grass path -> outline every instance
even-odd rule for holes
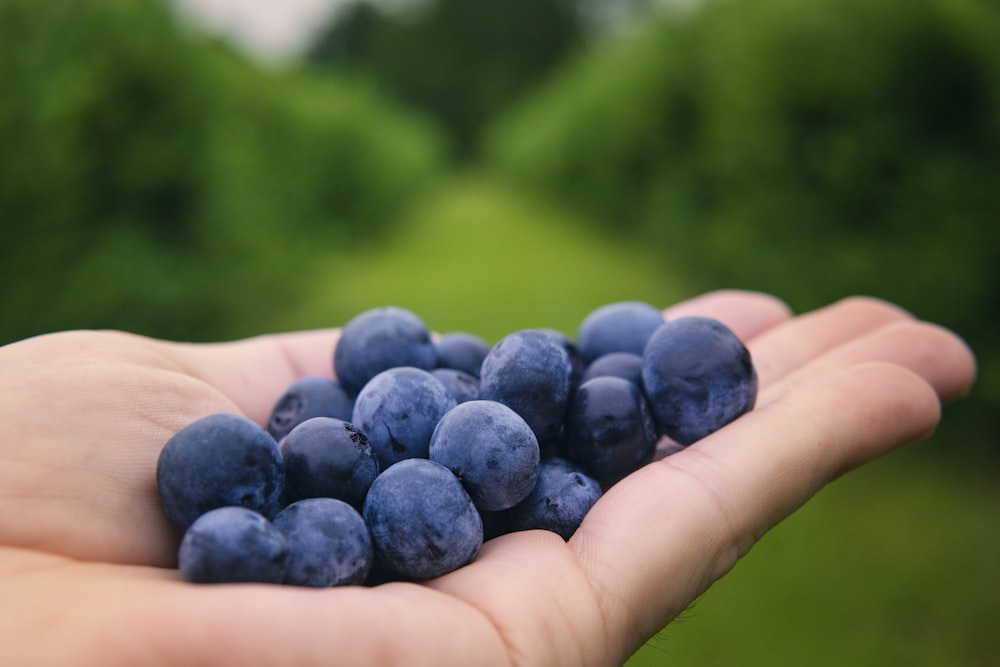
[[[688,294],[681,279],[668,262],[626,239],[604,239],[584,224],[553,208],[471,176],[448,182],[411,211],[388,239],[376,246],[354,245],[333,252],[329,265],[316,280],[315,297],[302,305],[297,320],[311,326],[337,325],[361,311],[384,304],[411,308],[436,331],[466,330],[492,341],[519,328],[550,327],[572,335],[585,314],[601,304],[622,300],[642,300],[664,307]]]

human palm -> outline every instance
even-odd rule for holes
[[[430,582],[322,589],[246,584],[198,586],[183,582],[174,568],[179,535],[158,506],[155,479],[156,458],[169,436],[198,417],[215,412],[237,412],[263,424],[276,398],[297,376],[329,375],[337,330],[283,334],[209,345],[171,343],[118,332],[66,332],[29,339],[0,349],[0,664],[192,665],[197,664],[453,664],[618,665],[732,567],[768,529],[786,517],[834,477],[932,431],[940,416],[940,403],[961,396],[973,382],[976,362],[963,342],[945,329],[917,321],[894,306],[869,299],[849,299],[796,318],[771,296],[718,291],[676,306],[666,315],[704,314],[724,321],[748,344],[761,381],[757,409],[710,436],[623,479],[604,495],[569,542],[543,530],[514,533],[487,542],[474,563]]]

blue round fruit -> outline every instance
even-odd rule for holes
[[[326,417],[315,417],[298,424],[284,439],[280,445],[284,466],[285,500],[292,502],[307,498],[324,497],[340,499],[359,509],[370,485],[379,472],[378,459],[366,436],[350,423],[341,419]]]
[[[437,367],[463,371],[477,378],[479,377],[482,362],[491,347],[480,337],[464,332],[450,332],[441,335],[434,343],[437,359]]]
[[[476,400],[462,403],[444,415],[432,435],[429,451],[429,458],[447,467],[461,480],[477,508],[484,511],[495,511],[509,508],[526,497],[533,487],[537,476],[540,455],[537,439],[525,420],[507,406],[494,401]]]
[[[559,438],[574,376],[574,368],[567,348],[550,332],[538,330],[523,330],[504,336],[491,350],[483,362],[480,383],[480,399],[500,402],[514,410],[529,424],[540,444]]]
[[[240,506],[256,511],[270,518],[278,511],[283,487],[284,470],[278,443],[262,427],[242,415],[219,413],[201,418],[184,427],[169,439],[160,453],[156,472],[157,484],[162,507],[173,522],[184,530],[201,515],[215,508],[226,506]]]
[[[586,363],[580,353],[575,342],[566,334],[556,329],[548,328],[538,328],[533,330],[541,333],[547,336],[564,349],[570,362],[570,366],[571,370],[570,377],[571,386],[578,384]]]
[[[349,585],[359,585],[365,582],[373,564],[373,549],[367,525],[357,510],[343,501],[331,498],[311,498],[297,501],[284,508],[273,520],[273,525],[287,538],[289,550],[288,567],[283,583],[316,588]]]
[[[602,306],[589,313],[581,323],[577,333],[576,343],[583,360],[588,363],[603,355],[614,352],[628,352],[641,355],[650,336],[664,321],[662,312],[651,304],[635,301],[623,301]]]
[[[705,317],[684,317],[665,323],[650,337],[643,356],[643,385],[660,432],[682,445],[686,446],[714,432],[753,408],[757,392],[757,377],[750,353],[734,333],[718,320]]]
[[[631,381],[638,387],[642,387],[642,358],[641,354],[626,352],[613,352],[602,355],[591,362],[584,370],[580,379],[580,384],[596,377],[609,376],[619,377]]]
[[[369,528],[378,561],[382,566],[407,579],[424,580],[445,574],[469,563],[477,556],[483,542],[483,524],[473,502],[457,477],[445,467],[428,459],[415,458],[398,462],[382,472],[372,485],[364,504],[362,514]]]
[[[456,403],[462,403],[479,398],[479,378],[461,370],[450,368],[438,368],[431,371],[431,374],[443,384],[451,397],[455,399]]]
[[[582,467],[587,474],[602,482],[611,482],[630,473],[652,460],[658,437],[653,418],[645,396],[633,382],[618,377],[602,376],[583,383],[576,390],[568,408],[563,445],[565,457]]]
[[[410,367],[397,367],[379,373],[366,384],[356,398],[352,422],[368,439],[383,469],[396,462],[410,458],[427,456],[431,436],[440,418],[457,404],[443,384],[428,371]]]
[[[436,366],[437,356],[429,330],[421,319],[409,310],[392,306],[368,310],[353,318],[343,327],[334,352],[333,364],[336,377],[353,396],[372,378],[379,373],[393,367],[408,366],[429,370]]]
[[[503,514],[504,530],[511,531],[542,529],[557,533],[566,540],[573,535],[591,508],[603,494],[598,482],[589,476],[577,466],[561,458],[551,458],[542,462],[535,487],[526,498]]]
[[[261,514],[245,508],[228,506],[214,509],[200,516],[185,531],[178,552],[178,567],[183,578],[190,583],[227,583],[248,582],[280,584],[284,581],[289,560],[289,545],[283,534]]]
[[[275,403],[267,423],[267,431],[279,442],[296,426],[307,419],[315,417],[329,417],[347,420],[351,418],[353,407],[353,399],[339,381],[317,376],[308,376],[293,381]]]

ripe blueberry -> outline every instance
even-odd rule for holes
[[[472,501],[459,480],[445,467],[427,459],[414,458],[401,461],[387,468],[373,483],[364,504],[362,514],[369,527],[377,558],[384,567],[408,579],[423,580],[448,573],[472,561],[480,550],[483,539],[482,521]]]
[[[298,378],[289,385],[273,406],[267,425],[268,432],[279,442],[298,424],[312,417],[329,417],[350,420],[353,408],[353,399],[338,381],[316,376]]]
[[[365,435],[348,422],[335,418],[315,417],[301,423],[293,429],[280,444],[284,465],[284,483],[286,500],[292,502],[306,498],[325,497],[340,499],[359,509],[370,485],[379,472],[378,460]]]
[[[400,366],[409,366],[430,370],[436,366],[437,357],[428,328],[418,316],[406,309],[395,307],[384,307],[363,312],[352,319],[344,326],[334,352],[333,365],[337,377],[350,394],[356,394],[374,376],[387,369]]]
[[[537,330],[523,330],[504,337],[492,348],[483,362],[480,385],[480,399],[501,402],[519,414],[531,427],[540,443],[555,439],[560,435],[573,377],[573,368],[567,348],[549,333]]]
[[[489,511],[506,509],[523,499],[533,488],[537,476],[540,454],[536,437],[524,419],[506,405],[494,401],[476,400],[460,404],[443,416],[432,434],[429,450],[429,458],[447,467],[460,479],[478,509]]]
[[[286,573],[289,556],[289,545],[282,533],[269,521],[257,512],[242,507],[226,506],[206,512],[191,524],[185,532],[178,553],[178,567],[185,581],[196,583],[233,583],[237,582],[282,583]]]
[[[389,369],[380,373],[370,380],[358,395],[355,404],[352,423],[367,436],[382,468],[407,458],[426,457],[432,432],[440,418],[456,404],[442,383],[428,372],[420,369],[403,366]]]
[[[576,342],[581,355],[587,364],[598,357],[613,352],[629,352],[641,355],[649,337],[664,322],[662,312],[650,304],[634,301],[625,301],[604,305],[594,310],[585,317],[578,330]]]
[[[373,559],[373,550],[367,526],[357,510],[345,502],[331,498],[311,498],[294,502],[283,509],[274,519],[273,524],[287,539],[289,547],[288,567],[284,580],[286,584],[311,587],[325,587],[363,584],[371,570]]]
[[[210,510],[225,506],[241,506],[257,511],[267,517],[273,517],[278,510],[283,486],[283,465],[278,444],[262,427],[241,415],[218,413],[199,419],[183,428],[168,440],[160,454],[157,466],[157,482],[161,503],[168,516],[181,528],[186,528],[201,515]]]
[[[643,384],[660,431],[681,445],[688,445],[712,433],[751,409],[756,401],[757,377],[749,352],[735,334],[719,321],[704,317],[685,317],[665,323],[650,338],[643,354]]]

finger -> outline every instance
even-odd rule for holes
[[[622,633],[632,638],[631,651],[668,622],[736,563],[758,538],[836,476],[903,443],[925,436],[936,424],[940,414],[937,394],[921,377],[908,370],[889,363],[869,363],[820,375],[684,450],[645,467],[618,483],[595,505],[570,543],[593,584],[609,634]]]
[[[757,404],[762,405],[776,397],[794,390],[796,386],[837,368],[878,360],[894,363],[918,374],[930,385],[944,402],[950,402],[966,394],[975,380],[977,370],[975,356],[966,343],[952,332],[934,324],[906,319],[891,322],[824,352],[798,369],[787,368],[785,374],[777,378],[764,388]],[[771,362],[771,355],[779,355],[776,349],[759,354],[772,371],[785,363],[778,360]]]
[[[688,316],[712,317],[726,324],[740,339],[745,341],[778,324],[791,318],[791,311],[786,304],[773,296],[763,293],[735,290],[720,290],[707,293],[667,308],[664,312],[665,319],[670,320]]]
[[[246,416],[261,424],[266,422],[277,399],[295,379],[306,376],[320,376],[333,378],[333,352],[339,337],[339,328],[266,335],[226,343],[196,344],[164,343],[172,357],[189,373],[214,386],[232,400]]]
[[[761,386],[766,386],[801,367],[816,357],[845,342],[866,334],[888,324],[912,320],[912,316],[896,306],[870,297],[850,297],[830,305],[802,315],[773,327],[753,339],[748,345]]]

